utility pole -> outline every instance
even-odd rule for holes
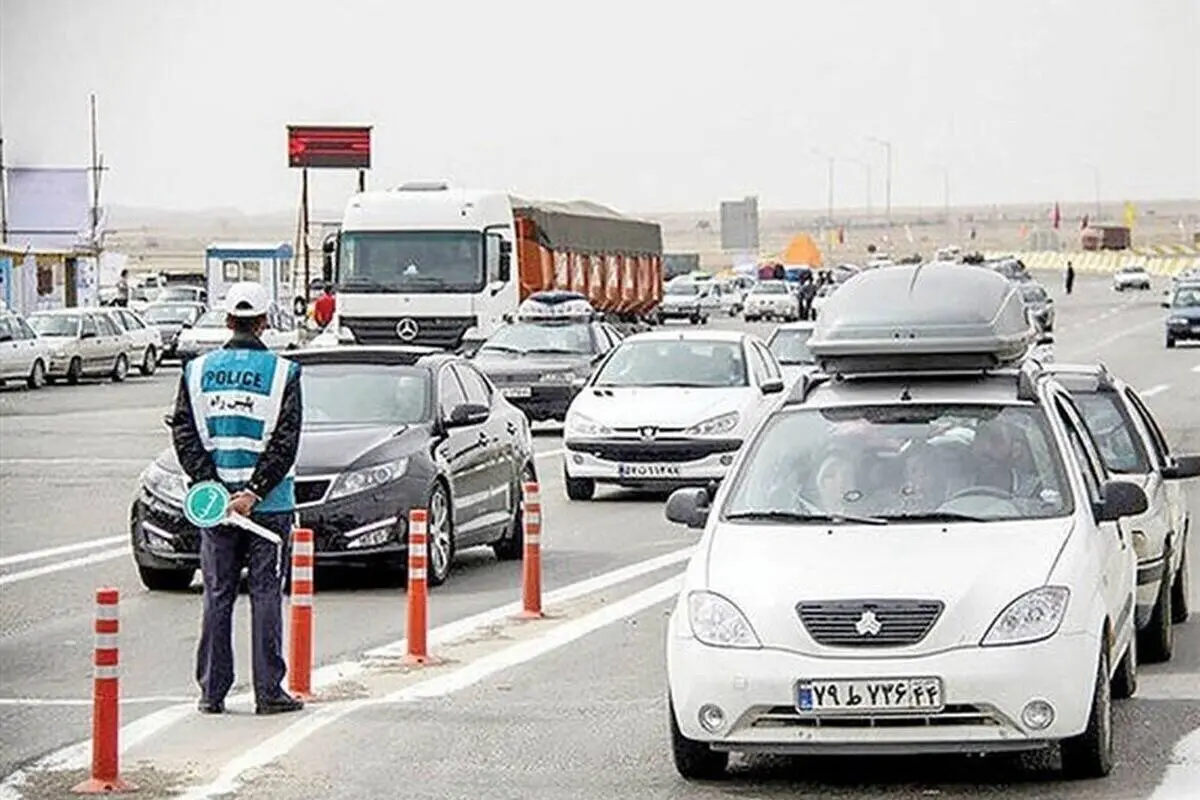
[[[874,137],[868,137],[869,140],[885,148],[886,156],[886,171],[885,182],[886,210],[887,224],[892,228],[892,171],[893,147],[892,142]]]
[[[7,243],[7,208],[6,185],[5,168],[3,150],[3,136],[0,132],[0,244]]]
[[[310,229],[309,189],[308,167],[303,167],[302,172],[301,203],[301,217],[304,277],[305,282],[304,289],[304,297],[309,297],[311,281],[311,269],[310,265],[311,249],[309,239]]]
[[[99,236],[101,172],[103,168],[98,150],[98,138],[96,97],[93,92],[89,98],[90,112],[91,158],[92,186],[91,233],[89,241],[98,255],[100,248]]]
[[[827,218],[830,226],[832,227],[834,223],[835,185],[835,168],[836,158],[821,151],[815,148],[810,148],[813,155],[826,159],[828,164],[827,189]]]

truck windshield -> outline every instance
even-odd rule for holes
[[[347,232],[342,234],[339,264],[339,286],[344,291],[354,293],[472,293],[481,291],[484,286],[483,237],[481,233],[469,231],[386,231],[382,232]]]

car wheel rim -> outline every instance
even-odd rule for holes
[[[448,505],[444,491],[440,487],[434,493],[431,499],[429,513],[428,532],[430,544],[432,566],[435,574],[440,577],[446,574],[448,567],[450,544],[450,539]]]

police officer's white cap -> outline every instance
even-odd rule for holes
[[[269,309],[270,299],[263,284],[255,282],[240,282],[232,285],[225,298],[225,310],[228,315],[236,317],[252,318],[266,315]]]

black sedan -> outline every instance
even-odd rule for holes
[[[1055,316],[1054,300],[1040,283],[1028,282],[1021,286],[1022,299],[1030,318],[1041,332],[1052,332],[1054,328]]]
[[[522,554],[521,483],[536,479],[532,433],[525,415],[506,401],[469,361],[443,351],[416,347],[339,347],[296,351],[287,357],[301,364],[304,422],[296,471],[298,525],[314,530],[317,566],[344,565],[402,570],[406,564],[408,512],[413,508],[428,508],[428,581],[434,586],[446,581],[455,552],[471,547],[489,545],[500,559],[518,559]],[[181,506],[188,482],[169,447],[144,471],[129,513],[133,553],[143,583],[151,590],[179,590],[189,586],[199,562],[199,531],[186,521]]]
[[[141,313],[146,322],[160,330],[163,346],[162,359],[178,359],[177,345],[180,333],[185,328],[191,327],[203,315],[207,309],[203,303],[195,302],[166,302],[149,304]]]
[[[1174,288],[1172,296],[1168,304],[1169,313],[1166,323],[1166,348],[1174,348],[1177,341],[1200,340],[1200,281],[1186,283],[1180,283]]]

